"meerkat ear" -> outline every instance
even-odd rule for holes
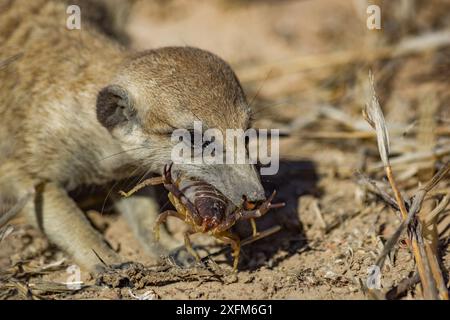
[[[120,124],[124,123],[133,119],[136,114],[136,112],[132,105],[131,98],[127,90],[120,86],[116,85],[109,85],[100,91],[97,97],[96,108],[97,118],[101,124],[110,130]]]

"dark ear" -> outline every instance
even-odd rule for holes
[[[101,124],[110,130],[117,126],[117,125],[131,120],[135,116],[136,112],[133,107],[129,94],[123,87],[116,85],[109,85],[100,91],[97,97],[96,108],[97,118]]]

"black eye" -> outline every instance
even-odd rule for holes
[[[191,142],[191,146],[194,147],[195,141],[195,134],[201,135],[201,133],[197,133],[193,130],[189,130],[190,138]],[[202,149],[204,149],[211,144],[212,141],[203,141],[203,144],[201,145]],[[197,138],[201,139],[201,136]]]
[[[194,145],[195,134],[194,130],[189,130],[190,137],[190,141],[192,146]]]
[[[250,138],[247,134],[244,139],[246,140],[244,140],[245,142],[245,146],[248,146],[250,142]]]
[[[211,141],[204,141],[203,145],[202,146],[203,150],[204,149],[211,144]]]
[[[198,144],[196,145],[197,142],[195,138],[199,133],[198,133],[193,130],[188,130],[190,138],[190,140],[189,144],[194,155],[199,152],[201,153],[201,151],[203,148],[204,147]],[[201,139],[201,135],[200,137],[197,137],[197,139]]]

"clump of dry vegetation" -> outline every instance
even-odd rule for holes
[[[435,175],[410,198],[405,200],[397,185],[389,158],[390,150],[390,143],[388,135],[388,131],[382,111],[375,93],[372,74],[370,78],[372,91],[370,100],[363,112],[366,120],[376,132],[379,151],[386,175],[393,193],[394,197],[377,188],[377,183],[368,179],[362,180],[369,183],[378,190],[380,196],[401,215],[402,222],[393,235],[386,243],[382,252],[376,262],[376,266],[381,269],[387,256],[397,242],[404,231],[408,228],[408,236],[407,241],[413,253],[422,287],[424,298],[448,300],[448,291],[446,287],[440,265],[437,247],[439,240],[437,232],[437,223],[439,216],[446,208],[449,202],[449,194],[445,195],[439,203],[429,212],[421,210],[426,196],[440,181],[444,179],[450,170],[450,161],[446,162]]]

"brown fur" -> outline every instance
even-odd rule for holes
[[[85,184],[103,184],[112,180],[146,172],[160,173],[163,167],[170,159],[171,148],[170,133],[174,128],[189,128],[195,120],[201,120],[205,127],[245,129],[248,125],[249,109],[239,82],[230,67],[218,57],[208,52],[188,47],[170,47],[131,55],[109,39],[82,22],[82,30],[66,30],[65,5],[58,1],[0,0],[0,193],[14,194],[18,199],[34,185],[37,197],[23,211],[29,222],[41,229],[52,241],[73,256],[79,264],[92,271],[99,262],[97,254],[108,263],[120,262],[120,258],[105,243],[99,234],[94,231],[81,211],[66,192]],[[256,200],[265,196],[253,166],[248,165],[230,166],[178,166],[177,170],[199,177],[211,183],[237,203],[244,193]],[[147,199],[148,216],[140,212],[127,216],[131,224],[142,236],[141,242],[149,247],[149,251],[159,251],[149,235],[139,226],[149,225],[141,219],[154,219],[157,208]],[[130,207],[125,201],[118,207],[125,210]]]

